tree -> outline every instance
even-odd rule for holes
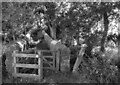
[[[109,24],[110,20],[108,19],[112,16],[113,17],[117,16],[115,17],[118,17],[118,13],[114,12],[114,10],[119,8],[118,5],[119,4],[120,4],[119,2],[107,3],[101,2],[98,7],[95,8],[97,9],[93,10],[97,12],[95,13],[99,13],[103,18],[104,26],[104,30],[102,35],[101,44],[101,51],[104,52],[105,51],[104,48],[105,41],[108,34],[108,29],[109,31],[108,27],[109,29]]]

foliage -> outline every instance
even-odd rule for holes
[[[111,47],[104,48],[106,49],[105,53],[101,53],[100,51],[100,47],[96,47],[95,46],[94,51],[92,55],[94,57],[90,58],[89,57],[86,61],[86,56],[87,56],[85,53],[84,60],[85,62],[82,64],[83,70],[87,69],[88,73],[87,72],[88,80],[89,78],[92,82],[103,83],[115,83],[119,82],[118,76],[119,72],[118,62],[119,63],[118,49],[114,48],[109,48]]]
[[[66,2],[58,2],[60,3],[54,2],[44,2],[38,3],[34,2],[19,2],[21,3],[15,2],[3,2],[2,5],[2,11],[3,23],[3,28],[2,28],[4,32],[10,32],[7,30],[11,30],[14,32],[11,34],[15,35],[27,32],[28,28],[34,28],[38,24],[43,27],[48,27],[48,28],[52,27],[52,29],[56,29],[57,34],[57,38],[61,39],[62,38],[67,38],[62,40],[66,40],[67,39],[71,41],[71,37],[76,36],[77,41],[78,39],[78,44],[80,43],[79,41],[79,37],[85,38],[86,42],[88,37],[89,38],[91,34],[91,29],[94,30],[97,26],[97,22],[102,20],[104,9],[108,9],[107,12],[108,12],[111,19],[117,19],[119,16],[118,12],[114,12],[113,8],[114,9],[120,8],[119,7],[119,3],[80,3],[76,2],[72,3]],[[104,32],[101,32],[100,36],[104,36],[101,34]],[[95,33],[96,36],[99,33]],[[95,27],[94,28],[94,29],[91,28]],[[99,32],[100,34],[100,29]],[[87,37],[84,37],[85,36]]]
[[[106,61],[103,57],[102,59],[98,54],[97,57],[95,55],[94,58],[90,58],[88,59],[89,63],[88,65],[88,62],[87,62],[83,64],[82,65],[83,69],[81,70],[85,70],[83,71],[87,70],[87,76],[86,76],[91,82],[98,83],[117,83],[118,81],[118,69],[115,67],[117,66],[111,65],[107,62],[107,59]]]

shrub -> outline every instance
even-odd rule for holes
[[[88,72],[87,74],[88,78],[92,81],[94,81],[98,83],[117,83],[118,81],[118,75],[117,77],[118,73],[118,69],[116,65],[115,66],[116,57],[114,57],[118,55],[114,53],[116,52],[113,53],[112,51],[106,51],[106,54],[105,52],[104,57],[99,53],[98,52],[93,54],[92,56],[93,56],[92,58],[88,58],[88,60],[86,61],[89,61],[89,65],[88,62],[86,62],[85,62],[84,66]],[[112,52],[111,54],[109,53]],[[114,62],[113,60],[114,58]]]

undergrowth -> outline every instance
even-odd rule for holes
[[[83,69],[82,67],[82,70],[87,70],[86,74],[87,72],[87,77],[90,81],[91,79],[91,82],[100,83],[118,83],[119,82],[120,83],[118,80],[118,73],[119,75],[117,66],[114,65],[114,64],[110,64],[107,59],[103,58],[99,55],[93,55],[93,58],[88,58],[87,62],[83,61],[85,62],[82,64]],[[112,61],[110,62],[112,63]]]

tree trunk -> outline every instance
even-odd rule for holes
[[[53,29],[50,25],[50,33],[52,38],[55,39],[56,39],[56,28],[53,27]]]
[[[100,49],[103,53],[105,50],[104,46],[106,38],[107,35],[109,22],[107,12],[104,12],[103,16],[104,20],[104,29],[103,36],[101,40],[101,49]]]

